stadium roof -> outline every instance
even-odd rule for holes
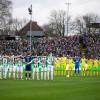
[[[100,23],[91,23],[87,25],[87,27],[92,28],[100,28]]]
[[[27,35],[27,34],[30,30],[30,22],[28,22],[22,29],[18,31],[16,35],[22,36],[23,35]],[[35,32],[40,33],[38,32],[43,32],[43,29],[36,23],[38,22],[33,21],[32,24],[32,31]],[[36,36],[36,33],[35,34]],[[38,35],[39,35],[39,34],[38,33]]]

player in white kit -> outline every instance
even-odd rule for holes
[[[9,73],[9,78],[11,78],[11,72],[13,76],[13,79],[17,78],[15,76],[16,69],[15,62],[15,56],[13,55],[10,56],[10,60]]]
[[[41,59],[42,66],[41,71],[41,80],[44,80],[42,79],[46,80],[47,78],[47,73],[46,60],[46,56],[42,56]]]
[[[22,79],[23,77],[23,58],[19,55],[20,56],[16,56],[15,59],[15,65],[17,69],[17,79],[19,79],[24,80]]]
[[[39,79],[39,71],[38,60],[38,56],[35,56],[33,59],[34,66],[33,71],[33,80],[35,79],[35,75],[38,81]]]
[[[49,57],[48,55],[47,62],[47,67],[48,65],[47,72],[47,78],[49,81],[49,76],[52,81],[53,79],[53,56],[51,54]]]
[[[7,79],[8,67],[8,62],[9,56],[8,56],[5,54],[4,54],[2,59],[3,67],[3,79]]]
[[[12,69],[12,60],[10,56],[9,59],[8,65],[9,71],[8,75],[9,79],[11,79]]]

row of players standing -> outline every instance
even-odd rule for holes
[[[49,80],[49,79],[53,80],[53,59],[52,55],[47,57],[45,56],[37,57],[39,56],[31,56],[30,52],[27,52],[26,56],[22,56],[20,53],[18,56],[11,55],[13,56],[7,56],[6,54],[1,56],[0,57],[0,78],[3,79],[1,78],[5,79],[9,78],[10,79],[13,74],[13,78],[16,79],[16,71],[17,73],[17,78],[19,79],[23,79],[23,66],[25,69],[25,74],[26,80],[29,79],[30,81],[31,77],[31,73],[32,73],[32,77],[33,81],[36,77],[37,80],[41,79],[41,80],[45,79],[43,80]],[[42,72],[41,73],[41,74],[38,73]]]
[[[73,74],[73,70],[74,72],[75,70],[74,75],[77,75],[77,71],[78,73],[78,75],[84,76],[98,76],[98,72],[100,69],[100,59],[99,58],[95,58],[91,56],[91,58],[85,58],[84,56],[80,58],[81,57],[75,56],[77,57],[69,57],[71,56],[67,57],[63,56],[64,57],[56,57],[54,60],[54,65],[57,71],[61,70],[64,71],[64,70],[69,71],[65,73],[69,75],[67,76],[72,76]],[[80,72],[81,70],[81,74]]]

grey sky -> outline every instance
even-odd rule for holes
[[[29,8],[32,3],[33,7],[33,19],[39,23],[41,25],[48,22],[48,19],[51,11],[55,9],[57,10],[62,9],[68,11],[66,10],[67,8],[65,4],[66,1],[68,1],[68,0],[12,0],[13,2],[13,17],[16,18],[16,17],[20,19],[27,18],[29,19],[30,17],[28,13],[28,6]],[[92,13],[92,12],[100,15],[100,0],[69,0],[69,2],[71,2],[72,3],[70,7],[70,15],[72,15],[74,17],[79,15],[83,15],[89,12]]]

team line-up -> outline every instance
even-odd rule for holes
[[[35,77],[37,80],[53,80],[53,76],[59,74],[59,71],[66,75],[72,76],[74,70],[75,75],[77,73],[79,74],[81,71],[81,75],[84,76],[86,75],[86,71],[88,71],[88,75],[92,76],[92,73],[94,76],[98,76],[98,73],[100,69],[100,60],[96,58],[92,59],[92,58],[87,59],[84,57],[81,58],[77,57],[71,58],[73,57],[53,57],[52,55],[48,56],[32,56],[29,54],[25,55],[27,56],[17,55],[19,56],[13,56],[15,55],[10,56],[4,55],[0,56],[0,79],[12,79],[10,78],[17,79],[23,79],[24,76],[23,73],[25,69],[25,74],[26,80],[32,78],[34,81]]]

